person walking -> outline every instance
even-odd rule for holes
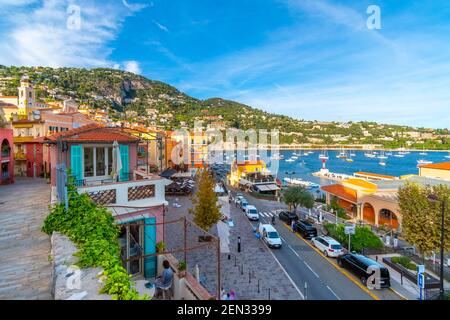
[[[296,233],[295,232],[295,223],[294,219],[291,220],[291,224],[292,232]]]

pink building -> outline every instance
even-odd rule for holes
[[[93,201],[108,208],[121,228],[121,241],[123,253],[127,257],[132,256],[137,248],[143,248],[145,254],[152,254],[156,252],[156,243],[164,240],[164,217],[165,207],[168,203],[165,199],[165,186],[170,184],[170,181],[137,169],[137,149],[140,139],[121,130],[96,124],[92,124],[79,128],[57,133],[43,139],[44,144],[50,148],[51,168],[51,182],[59,201],[63,201],[64,195],[64,176],[65,168],[69,168],[79,193],[87,193]],[[124,265],[130,274],[136,275],[141,274],[147,278],[151,278],[156,273],[156,257],[150,257],[143,260],[126,261]],[[118,168],[114,166],[114,159],[120,159],[122,165],[121,169],[115,172]]]
[[[0,128],[0,184],[7,184],[14,183],[14,167],[13,146],[13,129]]]

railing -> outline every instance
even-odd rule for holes
[[[124,173],[119,176],[119,181],[114,181],[113,177],[109,177],[101,179],[94,179],[96,178],[88,179],[77,179],[76,180],[74,176],[72,176],[74,179],[74,183],[76,187],[96,186],[99,185],[111,184],[115,182],[122,182],[133,181],[134,179],[134,174],[132,173]]]

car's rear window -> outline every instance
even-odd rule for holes
[[[335,245],[331,245],[331,248],[337,250],[343,249],[342,248],[342,246],[338,244],[333,244]]]
[[[268,232],[268,238],[279,238],[279,236],[277,232]]]
[[[257,210],[253,209],[250,209],[249,212],[251,214],[257,214]]]

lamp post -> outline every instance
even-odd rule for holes
[[[444,300],[444,241],[445,219],[445,201],[443,200],[439,200],[438,196],[434,194],[431,195],[427,197],[430,202],[436,203],[440,203],[441,205],[441,229],[440,250],[440,292],[439,296],[440,300]]]

